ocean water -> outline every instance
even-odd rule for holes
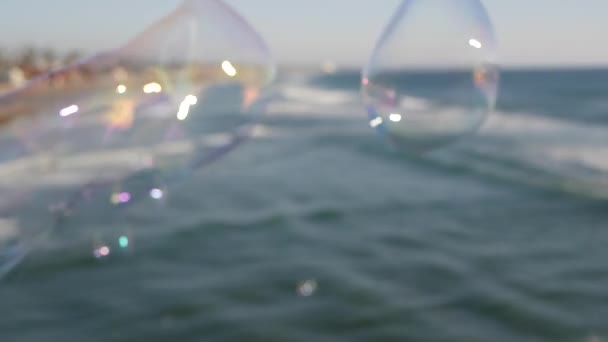
[[[350,71],[326,76],[302,69],[283,72],[274,101],[252,138],[240,148],[169,191],[171,195],[161,208],[143,202],[116,223],[129,226],[133,246],[128,252],[97,261],[90,253],[90,242],[71,237],[90,227],[78,221],[61,226],[0,284],[0,341],[485,341],[608,341],[608,116],[608,71],[594,70],[504,72],[497,109],[477,135],[425,157],[411,158],[391,148],[370,128],[358,95],[358,74]],[[94,228],[104,233],[103,212]],[[88,221],[94,221],[96,208],[89,208]],[[432,80],[423,91],[432,94]]]

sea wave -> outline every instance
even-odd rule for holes
[[[338,90],[328,90],[311,87],[299,86],[286,86],[281,91],[285,98],[288,100],[313,103],[321,105],[342,105],[358,101],[358,94],[350,91]]]
[[[448,161],[450,165],[465,165],[474,172],[493,175],[518,183],[531,185],[595,197],[608,198],[608,149],[606,142],[608,126],[593,126],[589,124],[552,117],[536,113],[513,113],[497,111],[491,115],[478,133],[453,150],[453,156],[446,152],[438,159]]]
[[[453,155],[449,159],[451,164],[465,165],[473,172],[492,173],[516,182],[555,187],[596,195],[608,198],[608,146],[606,142],[608,135],[608,127],[531,112],[508,112],[499,110],[489,114],[479,132],[450,150]],[[352,120],[366,120],[358,92],[343,90],[330,90],[308,86],[287,86],[281,89],[281,98],[269,106],[269,115],[301,116],[323,118],[348,118]],[[461,112],[462,108],[440,105],[427,99],[411,96],[406,96],[401,99],[400,106],[414,112],[436,110],[435,116],[448,118],[453,116],[454,111]],[[531,174],[530,170],[535,170],[537,174]],[[458,158],[466,154],[467,158]]]
[[[302,116],[315,117],[319,116],[330,117],[346,117],[351,116],[355,118],[359,117],[353,114],[353,112],[363,113],[363,111],[358,93],[344,90],[328,90],[306,85],[286,85],[279,88],[276,95],[266,109],[266,113],[270,115],[297,116]]]
[[[503,159],[517,161],[519,165],[524,165],[555,174],[571,181],[585,178],[585,182],[602,183],[608,194],[608,182],[603,181],[608,170],[608,147],[605,143],[608,136],[608,127],[595,125],[589,123],[573,121],[531,112],[508,112],[497,110],[489,115],[479,132],[457,149],[461,152],[469,151],[482,158],[485,156],[489,160]],[[302,85],[303,86],[286,86],[280,89],[281,97],[269,106],[269,114],[275,115],[319,117],[332,118],[341,117],[364,122],[366,118],[363,114],[363,109],[358,92],[343,90],[331,90]],[[461,113],[462,109],[451,106],[441,106],[427,99],[411,96],[406,96],[401,99],[400,107],[414,111],[427,111],[432,108],[437,111],[437,117],[450,117],[455,110]]]

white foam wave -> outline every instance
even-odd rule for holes
[[[489,153],[507,156],[538,167],[561,169],[560,172],[569,171],[573,174],[579,171],[573,168],[583,168],[597,172],[608,173],[608,148],[606,142],[608,135],[608,127],[600,127],[529,113],[508,113],[496,112],[489,116],[478,134],[478,138],[501,138],[507,145],[497,147],[485,146],[483,141],[476,141],[480,145],[472,147]],[[365,120],[358,93],[353,91],[329,90],[305,86],[286,86],[280,90],[282,99],[271,104],[268,108],[268,114],[330,118],[347,117],[357,120]],[[411,112],[427,112],[432,108],[438,112],[433,113],[445,122],[462,112],[462,108],[450,107],[439,107],[425,99],[406,95],[400,101],[400,107]]]
[[[280,91],[286,100],[321,105],[333,106],[344,105],[359,101],[359,97],[356,92],[339,90],[329,90],[311,87],[301,86],[286,86]]]
[[[491,113],[478,134],[478,138],[501,138],[502,143],[507,143],[495,148],[483,146],[484,142],[477,140],[479,150],[485,150],[490,153],[508,156],[536,166],[570,172],[574,175],[581,168],[600,173],[608,173],[608,126],[598,126],[531,113],[512,113],[497,112]],[[358,93],[353,91],[328,90],[304,86],[287,86],[281,89],[283,99],[272,104],[268,110],[272,114],[336,117],[347,116],[357,120],[365,120],[364,116],[354,114],[363,112]],[[429,111],[432,107],[437,111],[434,115],[448,119],[462,112],[462,108],[450,107],[439,107],[426,99],[409,96],[400,99],[400,107],[411,112]]]
[[[400,102],[400,108],[404,111],[425,111],[429,109],[432,105],[429,101],[422,98],[415,97],[409,96],[403,96]]]
[[[604,197],[608,195],[608,147],[608,127],[549,117],[531,113],[505,113],[497,112],[490,117],[477,136],[467,147],[475,150],[483,155],[487,155],[490,160],[495,158],[512,160],[549,173],[560,178],[565,186]],[[498,143],[492,144],[492,138],[499,138]]]
[[[363,118],[363,108],[360,102],[359,94],[353,91],[331,90],[324,89],[307,86],[285,86],[278,91],[279,97],[270,103],[265,110],[267,114],[275,116],[297,116],[335,118],[339,117],[344,118],[351,117],[355,119],[359,118]]]
[[[334,118],[360,120],[364,120],[365,118],[364,109],[358,105],[345,105],[337,107],[323,106],[315,104],[286,101],[276,101],[267,107],[266,112],[269,116],[283,116],[296,117],[319,118]]]
[[[480,136],[497,136],[508,139],[512,142],[511,146],[516,146],[519,151],[534,156],[536,160],[548,159],[563,163],[576,164],[587,167],[591,167],[600,171],[608,172],[608,126],[596,126],[584,123],[565,120],[532,114],[520,113],[507,114],[503,113],[495,113],[488,121],[480,132]]]
[[[495,112],[490,115],[481,130],[480,134],[504,135],[517,136],[526,135],[532,137],[546,136],[560,133],[570,135],[576,133],[586,135],[604,134],[608,129],[607,127],[598,126],[572,121],[560,119],[532,113],[525,113],[521,112],[513,113]]]

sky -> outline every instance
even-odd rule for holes
[[[368,58],[379,35],[399,4],[400,0],[226,0],[254,26],[266,40],[280,64],[317,64],[327,60],[350,66],[361,66]],[[574,66],[608,65],[608,47],[606,43],[608,0],[483,0],[494,25],[498,39],[500,62],[506,66]],[[101,1],[63,0],[46,1],[36,0],[2,0],[0,19],[4,27],[0,32],[0,46],[10,51],[25,45],[52,46],[61,49],[77,47],[99,50],[118,45],[176,6],[180,0],[105,0]],[[416,0],[421,1],[458,1],[454,0]]]

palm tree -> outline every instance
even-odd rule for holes
[[[30,46],[31,47],[26,47],[21,54],[19,58],[19,64],[23,65],[24,66],[32,66],[35,62],[37,55],[36,49],[35,48]]]
[[[42,54],[44,62],[48,65],[46,66],[52,67],[54,66],[57,60],[57,56],[55,52],[52,49],[48,48],[44,50]]]
[[[0,70],[4,71],[9,69],[11,65],[10,60],[5,54],[5,50],[4,49],[0,49]]]
[[[74,52],[70,52],[64,59],[64,63],[67,64],[71,64],[77,61],[81,58],[81,54],[77,51],[72,51]]]

